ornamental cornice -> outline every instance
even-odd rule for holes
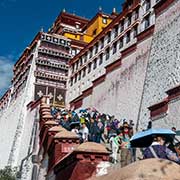
[[[68,59],[72,57],[73,56],[64,52],[55,50],[50,48],[40,47],[38,49],[39,52],[49,54],[55,56],[66,58],[68,58]]]
[[[67,81],[67,77],[66,76],[62,76],[46,73],[48,72],[39,71],[35,71],[34,73],[35,77],[39,77],[48,79],[57,80],[63,81]]]
[[[61,63],[59,63],[51,62],[51,60],[39,58],[36,59],[36,64],[47,66],[54,67],[56,68],[68,70],[68,65]]]

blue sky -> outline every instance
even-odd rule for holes
[[[116,7],[117,11],[120,12],[123,1],[124,0],[63,0],[5,0],[0,0],[0,96],[6,91],[10,84],[12,76],[12,70],[13,64],[17,61],[19,56],[32,40],[36,33],[43,27],[46,32],[62,9],[65,8],[67,12],[73,13],[87,18],[91,18],[97,13],[100,6],[102,7],[103,12],[110,13],[112,12],[113,7]]]

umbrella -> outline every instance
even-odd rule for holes
[[[83,113],[87,112],[87,109],[81,109],[80,108],[79,113]]]
[[[74,122],[72,122],[70,123],[70,127],[71,129],[75,127],[80,125],[80,122],[78,121]]]
[[[67,115],[69,113],[67,111],[63,110],[61,113],[61,115]]]
[[[130,142],[132,147],[146,147],[150,146],[152,142],[155,135],[160,135],[162,136],[170,139],[173,138],[173,135],[177,134],[173,131],[169,129],[157,128],[158,129],[152,128],[141,132],[139,132],[137,133],[131,137]]]
[[[177,136],[180,136],[180,130],[176,130],[178,131],[175,131]]]

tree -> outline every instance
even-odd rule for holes
[[[0,170],[0,180],[16,180],[16,172],[17,168],[11,168],[10,166],[6,166],[5,168]]]

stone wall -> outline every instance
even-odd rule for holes
[[[163,100],[167,96],[166,91],[172,88],[180,83],[180,28],[179,30],[180,24],[180,1],[175,1],[165,10],[159,15],[157,17],[155,26],[155,30],[153,38],[152,45],[149,62],[147,72],[147,76],[145,81],[145,85],[140,116],[140,127],[138,128],[143,128],[147,123],[150,118],[150,111],[146,108]],[[157,121],[155,122],[156,126],[164,127],[165,126],[167,127],[168,122],[171,123],[171,119],[167,120],[164,117],[164,120]],[[177,112],[173,115],[176,116],[176,122],[177,120]]]

